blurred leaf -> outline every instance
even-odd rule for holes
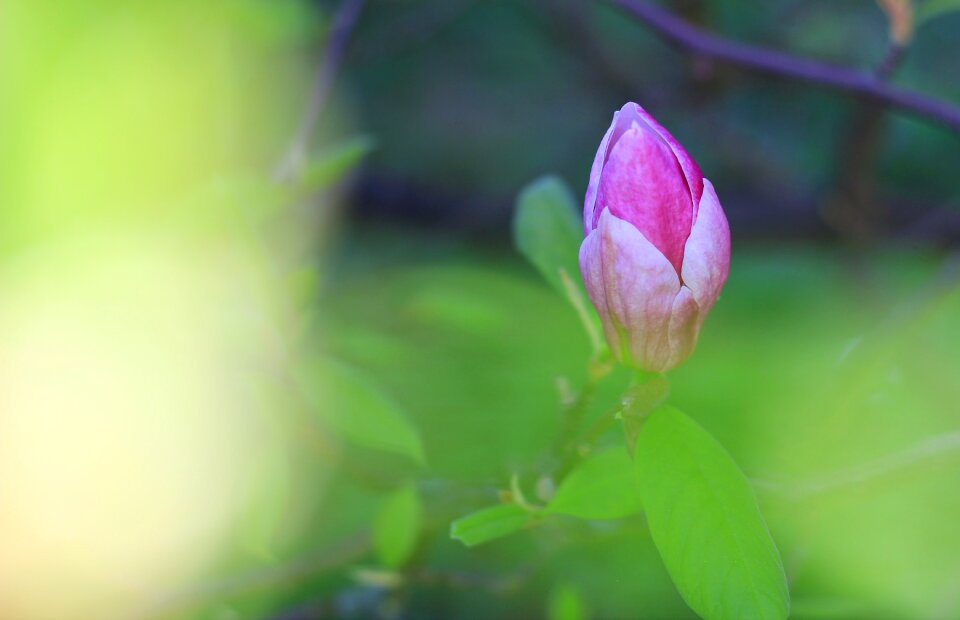
[[[309,44],[317,39],[318,35],[323,32],[323,17],[308,0],[238,0],[226,4],[227,9],[232,13],[231,17],[236,20],[240,31],[246,34],[254,40],[270,44]]]
[[[538,270],[545,279],[574,306],[591,341],[594,354],[598,353],[603,345],[600,337],[601,329],[598,316],[589,309],[580,274],[578,254],[583,237],[581,224],[574,198],[568,186],[559,178],[552,176],[544,176],[528,184],[518,197],[513,222],[514,241],[518,249]]]
[[[419,464],[423,464],[425,459],[419,434],[399,409],[383,395],[381,391],[353,370],[330,361],[325,360],[314,363],[303,380],[304,391],[316,414],[344,438],[362,447],[393,453],[408,457]]]
[[[380,562],[391,568],[398,568],[406,562],[414,550],[419,530],[421,515],[421,506],[415,485],[411,484],[391,493],[383,503],[375,519],[373,532],[375,549]]]
[[[341,179],[358,165],[361,161],[374,147],[373,140],[366,136],[356,136],[344,142],[322,150],[314,154],[306,164],[301,175],[300,183],[304,191],[314,192],[326,189]]]
[[[918,6],[916,20],[918,26],[928,21],[956,11],[960,11],[960,0],[927,0]]]
[[[289,509],[291,490],[289,459],[286,446],[279,435],[275,437],[265,438],[264,445],[259,453],[251,456],[257,458],[258,466],[254,470],[256,478],[254,484],[257,494],[253,502],[242,532],[244,546],[261,561],[273,562],[277,560],[277,546],[281,541],[281,526]]]
[[[566,296],[567,292],[560,275],[561,268],[572,278],[579,280],[578,254],[583,235],[573,196],[566,184],[558,177],[546,176],[531,182],[518,196],[513,223],[514,240],[518,249],[540,272],[543,276],[557,291]]]
[[[565,584],[556,588],[552,591],[549,599],[548,614],[548,620],[584,620],[587,616],[582,598],[577,590],[569,585]]]
[[[583,462],[564,479],[546,510],[549,512],[565,514],[584,519],[619,519],[639,512],[642,508],[639,494],[636,488],[633,464],[626,451],[621,448],[612,448],[589,458]]]
[[[652,537],[675,584],[690,607],[707,620],[752,618],[775,619],[788,617],[789,595],[779,553],[769,533],[747,480],[732,459],[717,441],[691,419],[673,408],[661,407],[648,418],[638,437],[636,456],[637,476]]]
[[[471,547],[503,537],[518,531],[530,523],[535,518],[530,512],[514,504],[503,504],[474,512],[453,522],[450,531],[450,537],[459,541],[468,547]]]

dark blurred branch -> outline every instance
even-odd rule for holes
[[[364,0],[343,0],[335,15],[321,63],[317,70],[306,107],[297,129],[284,155],[274,171],[274,180],[283,181],[287,180],[296,173],[305,161],[310,139],[315,130],[322,111],[325,105],[337,74],[349,39],[364,4]]]
[[[885,129],[886,107],[874,100],[858,97],[858,101],[839,147],[840,157],[837,163],[837,180],[835,193],[827,202],[823,213],[825,221],[846,237],[859,243],[869,243],[876,236],[888,214],[876,197],[875,178],[872,173]],[[906,52],[906,45],[891,39],[887,53],[875,71],[876,80],[883,81],[890,79],[901,64]]]
[[[825,222],[849,240],[862,244],[868,244],[875,239],[888,214],[880,202],[875,199],[875,182],[872,171],[883,137],[887,108],[875,101],[859,97],[838,149],[840,156],[837,162],[837,179],[834,193],[824,206],[823,215]],[[875,72],[876,78],[881,81],[887,81],[898,68],[905,54],[905,47],[892,40],[887,53]]]
[[[944,101],[887,84],[872,74],[808,59],[782,52],[729,40],[710,33],[690,24],[648,0],[609,0],[644,23],[670,44],[698,55],[735,65],[754,72],[775,77],[798,80],[859,96],[876,102],[940,124],[960,135],[960,106]]]

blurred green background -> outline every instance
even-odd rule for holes
[[[448,537],[451,520],[497,502],[514,474],[528,497],[554,465],[552,450],[561,423],[558,378],[577,389],[586,379],[589,343],[572,308],[513,249],[510,227],[515,195],[537,176],[557,173],[581,197],[595,151],[614,111],[630,99],[646,107],[684,144],[716,187],[732,226],[731,276],[690,360],[671,374],[671,401],[715,435],[750,478],[782,555],[797,618],[959,618],[960,574],[960,325],[960,136],[942,127],[809,85],[760,78],[670,49],[640,23],[604,2],[565,0],[218,0],[211,2],[21,2],[1,23],[0,204],[0,334],[48,334],[31,322],[39,306],[74,316],[77,299],[98,321],[93,345],[77,344],[77,359],[106,359],[105,377],[178,333],[189,343],[142,372],[160,374],[183,364],[218,396],[197,406],[214,420],[200,440],[191,408],[151,398],[183,386],[155,386],[121,411],[149,436],[168,408],[189,413],[163,450],[99,417],[100,392],[91,392],[89,412],[65,395],[52,416],[89,416],[96,440],[78,438],[1,463],[14,473],[25,463],[52,463],[57,474],[29,484],[49,483],[112,436],[137,455],[103,467],[133,477],[117,487],[86,478],[51,529],[71,537],[70,507],[102,506],[77,553],[87,561],[109,545],[118,527],[136,541],[191,525],[155,556],[121,555],[86,585],[68,585],[87,569],[17,518],[0,519],[0,541],[30,540],[0,568],[0,616],[12,618],[552,618],[693,618],[674,588],[639,515],[611,522],[554,517],[512,536],[470,550]],[[676,0],[659,4],[721,35],[873,72],[889,51],[888,18],[874,0]],[[960,100],[960,3],[915,2],[914,32],[891,81],[948,101]],[[66,331],[0,353],[0,385],[60,390],[62,369],[18,376],[20,359],[60,359]],[[293,179],[274,173],[298,128],[318,72],[331,80]],[[175,485],[193,479],[199,489],[157,496],[139,467],[199,453],[210,457],[185,461]],[[128,357],[111,349],[116,308],[152,338]],[[618,370],[603,381],[585,419],[587,425],[615,403],[630,377]],[[13,421],[36,415],[31,398],[0,400],[0,430],[25,443]],[[328,72],[338,16],[351,4],[358,10],[334,72]],[[125,512],[128,488],[144,489],[157,503]],[[199,300],[171,324],[166,307]],[[22,580],[14,579],[22,559],[41,557]],[[36,601],[62,587],[65,607]],[[0,485],[4,505],[30,501]],[[131,578],[138,561],[159,570]],[[601,443],[623,445],[616,427]],[[163,517],[140,526],[144,510]]]

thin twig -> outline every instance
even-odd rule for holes
[[[960,430],[926,438],[907,448],[852,467],[796,484],[783,484],[767,480],[755,479],[751,481],[757,490],[768,491],[792,501],[803,501],[829,493],[848,490],[937,461],[937,459],[960,455]]]
[[[895,42],[891,42],[886,55],[881,63],[875,72],[877,79],[883,81],[889,80],[902,62],[906,51],[906,47]]]
[[[343,58],[346,47],[363,6],[365,0],[343,0],[335,16],[324,54],[314,79],[307,104],[297,130],[274,172],[274,180],[285,181],[290,179],[304,163],[309,144],[329,95]]]
[[[762,74],[780,78],[789,78],[859,96],[940,124],[960,135],[960,106],[918,93],[893,86],[877,79],[873,74],[804,58],[779,51],[729,40],[700,29],[647,0],[607,0],[639,19],[670,44],[701,56],[728,63]]]

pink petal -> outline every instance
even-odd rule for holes
[[[704,181],[702,172],[699,166],[680,143],[663,126],[659,124],[653,116],[637,104],[626,104],[635,106],[637,115],[642,119],[667,142],[677,159],[682,169],[691,194],[694,206],[694,216],[696,216],[696,210],[703,193]]]
[[[607,208],[600,214],[597,226],[586,238],[581,247],[579,256],[582,275],[591,301],[600,314],[607,340],[617,357],[649,370],[657,370],[670,360],[671,346],[668,332],[675,298],[680,290],[680,281],[673,266],[642,233],[629,223],[617,217]]]
[[[689,288],[704,315],[712,308],[729,274],[730,260],[730,233],[728,223],[713,186],[708,180],[704,179],[704,190],[697,215],[692,227],[690,236],[686,244],[681,272],[683,284]]]
[[[646,125],[635,122],[625,131],[613,147],[601,174],[596,202],[597,208],[609,208],[614,215],[633,224],[670,262],[679,274],[683,260],[684,247],[691,230],[693,207],[683,172],[673,152],[665,141]],[[599,217],[595,210],[594,217]]]
[[[601,173],[603,166],[606,162],[611,138],[617,124],[619,112],[615,112],[610,126],[604,136],[596,153],[594,161],[592,165],[584,205],[584,234],[588,235],[592,229],[595,222],[599,214],[595,214],[595,210],[596,196],[600,180]]]
[[[680,291],[674,299],[669,326],[669,335],[670,355],[663,367],[656,370],[662,372],[674,367],[683,361],[692,353],[697,341],[699,330],[706,313],[701,311],[689,288],[681,286]]]

